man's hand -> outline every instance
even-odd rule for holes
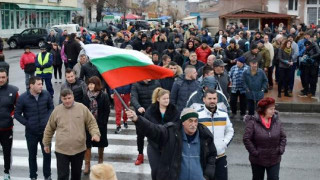
[[[43,71],[44,67],[42,65],[40,68],[40,71]]]
[[[133,122],[136,122],[138,118],[138,117],[134,111],[129,109],[130,110],[126,110],[127,117],[130,119],[132,119]]]
[[[142,114],[143,113],[145,112],[145,109],[142,107],[141,106],[138,110],[138,112]]]
[[[50,147],[49,146],[45,146],[44,149],[45,152],[49,154],[50,152]]]
[[[111,94],[111,98],[114,99],[114,94]]]
[[[101,141],[100,140],[100,136],[96,135],[92,136],[92,139],[90,140],[97,142]]]

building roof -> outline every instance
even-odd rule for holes
[[[288,19],[296,17],[295,15],[281,14],[272,12],[262,11],[258,11],[247,9],[242,9],[235,11],[219,16],[221,18],[264,18],[273,19],[271,18],[277,19],[281,18],[282,19]]]

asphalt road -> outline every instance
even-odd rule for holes
[[[280,118],[283,123],[285,131],[287,135],[287,146],[281,162],[280,177],[281,180],[320,180],[320,137],[319,133],[320,127],[320,114],[290,113],[280,113]],[[119,135],[114,135],[115,121],[113,112],[109,122],[108,133],[110,147],[106,148],[105,161],[111,163],[115,166],[119,180],[143,180],[150,179],[150,170],[147,159],[142,166],[135,166],[133,164],[137,154],[136,147],[134,126],[130,123],[129,129],[125,130]],[[248,158],[248,154],[242,142],[242,136],[244,132],[244,123],[240,121],[233,121],[235,131],[235,135],[227,151],[229,172],[229,180],[247,180],[251,179],[251,168]],[[28,169],[27,160],[28,154],[25,146],[24,127],[19,123],[15,122],[12,176],[17,180],[28,179]],[[19,65],[19,59],[24,50],[5,50],[6,61],[10,64],[10,76],[9,74],[10,83],[19,87],[21,93],[25,92],[24,74]],[[59,91],[61,84],[54,84],[55,94],[55,104],[57,104]],[[52,176],[56,180],[56,169],[55,164],[52,164]],[[3,164],[2,153],[0,153],[0,172],[3,172]],[[97,155],[95,151],[92,159],[94,164],[97,160]],[[39,166],[39,177],[43,179],[41,169]],[[39,159],[42,158],[40,150],[38,152]],[[82,179],[89,179],[85,175]],[[51,158],[56,159],[53,153]],[[40,52],[34,49],[33,52]],[[41,166],[41,160],[38,165]]]

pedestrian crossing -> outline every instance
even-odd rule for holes
[[[114,134],[116,128],[115,119],[115,114],[114,110],[111,110],[108,126],[108,135],[109,146],[105,148],[104,155],[104,162],[109,163],[113,165],[119,179],[124,180],[128,179],[133,180],[140,180],[151,179],[150,175],[151,171],[147,158],[147,152],[146,148],[147,142],[145,139],[145,149],[144,147],[145,160],[143,164],[139,166],[135,166],[134,162],[138,154],[136,143],[136,136],[135,127],[133,123],[129,121],[128,124],[129,125],[128,129],[122,128],[121,134]],[[29,179],[29,172],[28,155],[27,144],[24,135],[24,127],[19,123],[15,123],[14,132],[14,137],[12,151],[12,159],[11,180],[25,180]],[[53,141],[52,145],[51,160],[51,164],[52,178],[57,180],[56,158],[54,153],[55,147],[55,142]],[[42,170],[42,164],[43,160],[40,145],[38,145],[38,156],[37,160],[38,168],[38,179],[43,179]],[[92,147],[92,154],[91,165],[97,164],[98,154],[98,148]],[[3,172],[3,167],[4,165],[2,152],[0,150],[0,172]],[[88,176],[83,175],[82,180],[89,180]]]

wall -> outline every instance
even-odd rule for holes
[[[76,7],[77,7],[77,0],[61,0],[61,2],[57,3],[49,3],[48,0],[1,0],[1,2],[13,3],[30,4],[42,5],[59,6]]]

